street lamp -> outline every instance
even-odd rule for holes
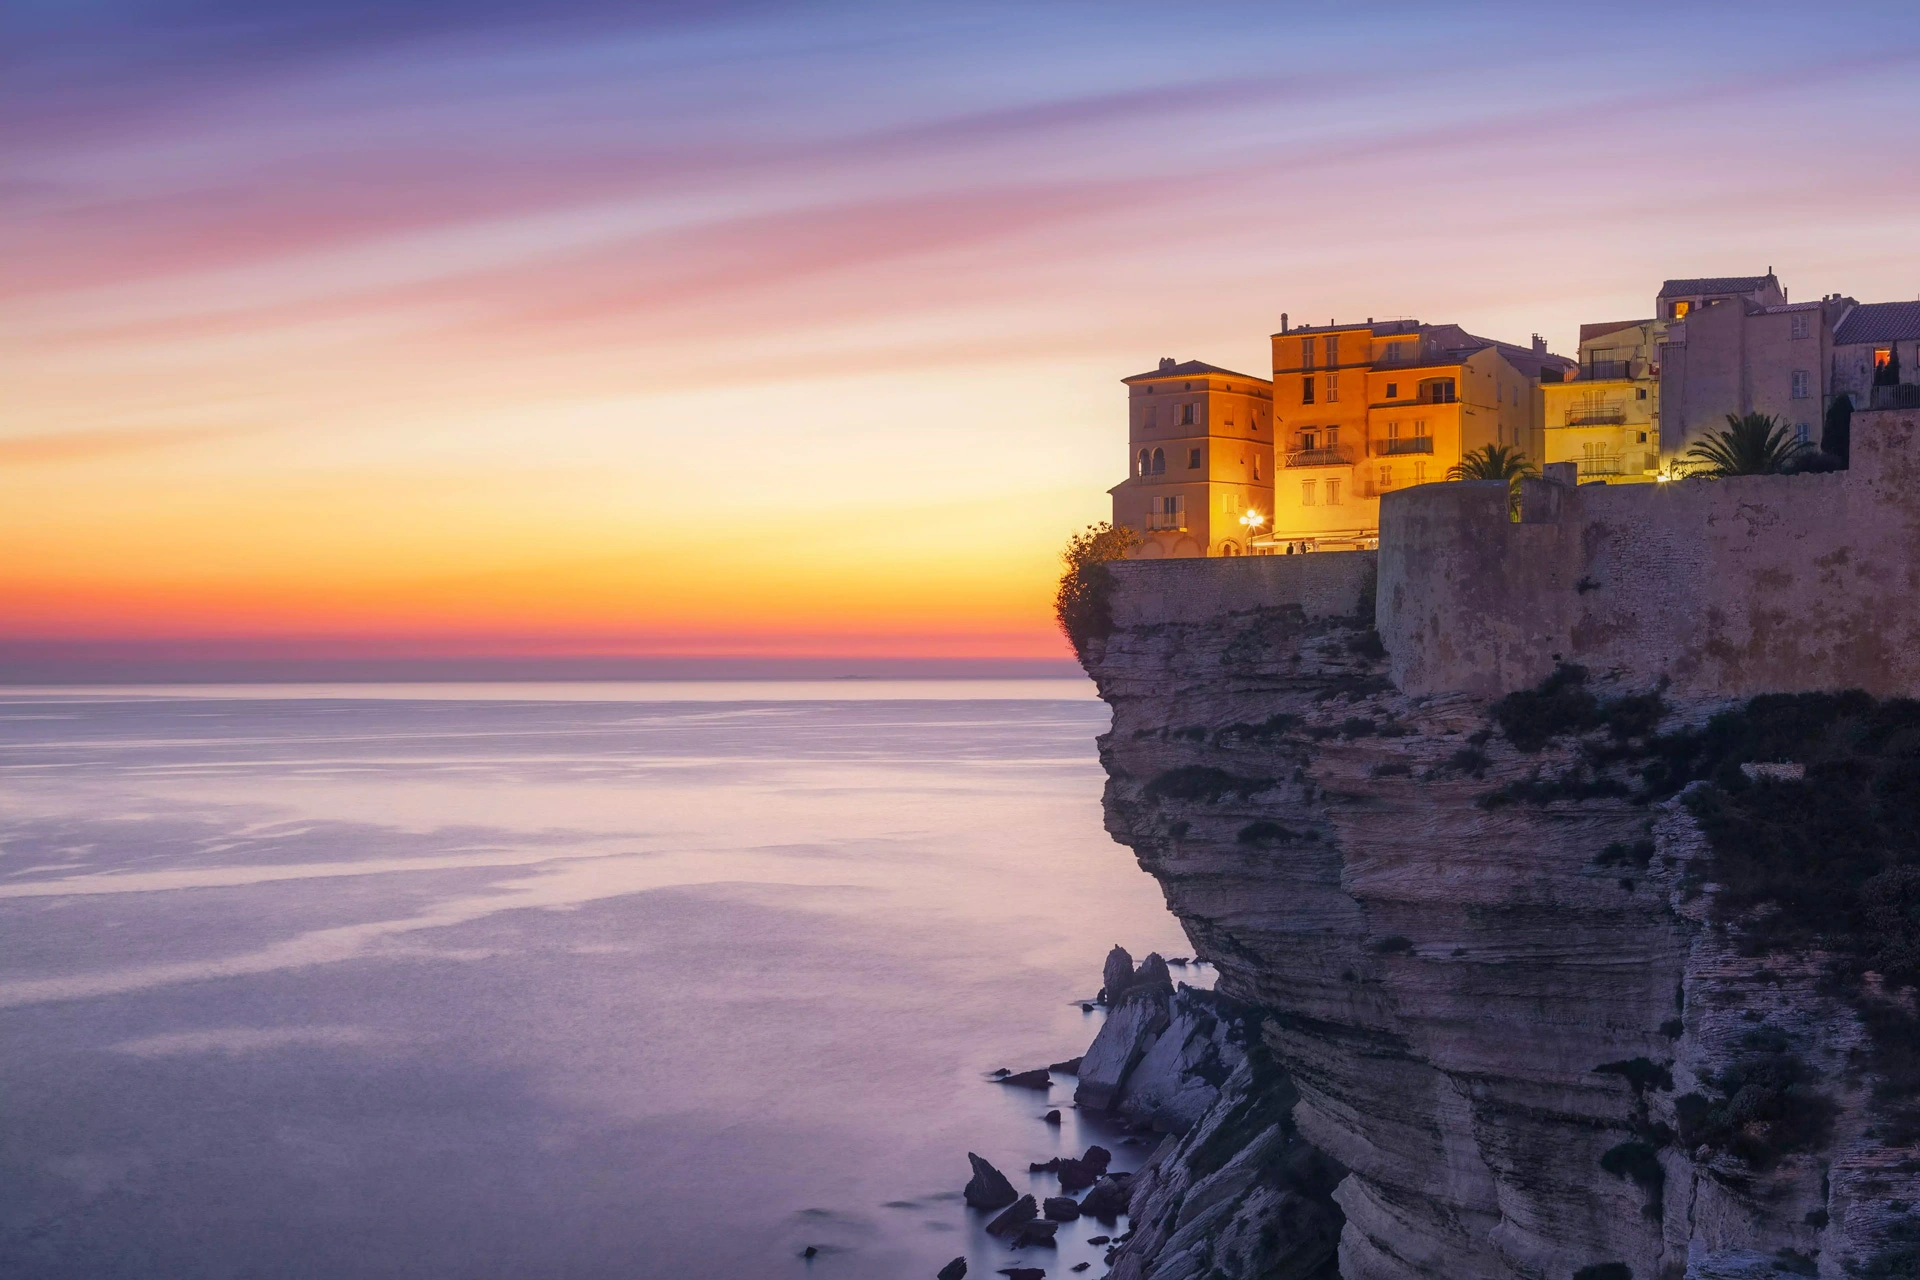
[[[1239,522],[1248,528],[1246,543],[1248,553],[1251,554],[1251,541],[1257,534],[1258,528],[1265,523],[1266,517],[1258,512],[1250,510],[1240,517]]]

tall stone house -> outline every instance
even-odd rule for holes
[[[1537,457],[1536,391],[1543,377],[1556,380],[1572,375],[1576,362],[1547,352],[1543,338],[1525,346],[1479,337],[1454,324],[1424,324],[1414,319],[1292,328],[1283,315],[1282,332],[1271,335],[1275,463],[1272,545],[1282,550],[1365,548],[1377,545],[1379,496],[1395,489],[1438,481],[1469,452],[1490,444],[1516,448]]]
[[[1877,407],[1898,408],[1920,406],[1920,301],[1851,305],[1835,326],[1832,349],[1830,388],[1831,397],[1847,396],[1856,410]]]
[[[1582,324],[1576,374],[1559,382],[1543,381],[1539,387],[1541,432],[1537,447],[1528,449],[1529,460],[1541,463],[1574,462],[1580,482],[1649,482],[1657,478],[1659,467],[1659,381],[1656,362],[1656,319]]]
[[[1274,461],[1271,388],[1269,381],[1197,361],[1178,362],[1167,357],[1152,371],[1123,379],[1129,393],[1129,477],[1111,490],[1114,524],[1128,526],[1141,536],[1136,558],[1227,556],[1246,554],[1250,533],[1266,533],[1273,508]]]
[[[1836,294],[1813,302],[1791,303],[1772,270],[1761,276],[1667,280],[1657,298],[1661,468],[1685,470],[1685,453],[1708,433],[1725,427],[1728,416],[1758,412],[1778,417],[1806,441],[1817,443],[1830,387],[1836,324],[1855,303]]]

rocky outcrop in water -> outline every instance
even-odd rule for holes
[[[1108,829],[1159,879],[1200,956],[1217,967],[1220,1004],[1189,991],[1120,996],[1082,1067],[1079,1104],[1120,1111],[1171,1133],[1131,1186],[1132,1237],[1114,1255],[1114,1277],[1530,1278],[1584,1280],[1920,1274],[1920,1137],[1889,1097],[1904,1088],[1889,1029],[1912,1017],[1911,990],[1884,989],[1872,972],[1840,990],[1833,956],[1817,947],[1769,948],[1765,906],[1731,916],[1700,815],[1683,794],[1649,790],[1657,740],[1732,706],[1571,679],[1499,723],[1486,697],[1401,695],[1391,683],[1369,617],[1319,617],[1279,605],[1130,625],[1088,643],[1083,657],[1114,717],[1102,741]]]

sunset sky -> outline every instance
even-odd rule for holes
[[[1101,517],[1125,466],[1123,378],[1170,354],[1263,374],[1278,323],[1411,315],[1572,353],[1579,322],[1645,316],[1663,276],[1778,272],[1796,299],[1839,291],[1869,302],[1920,296],[1920,19],[1912,5],[771,4],[340,0],[18,0],[0,30],[0,676],[149,671],[154,663],[519,657],[537,663],[610,658],[1061,659],[1048,607],[1061,542]]]

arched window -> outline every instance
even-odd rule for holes
[[[1165,473],[1165,457],[1162,449],[1157,448],[1152,451],[1151,466],[1152,474],[1159,475]]]
[[[1151,465],[1150,454],[1148,450],[1142,449],[1139,453],[1137,463],[1137,476],[1144,477],[1151,473]]]

